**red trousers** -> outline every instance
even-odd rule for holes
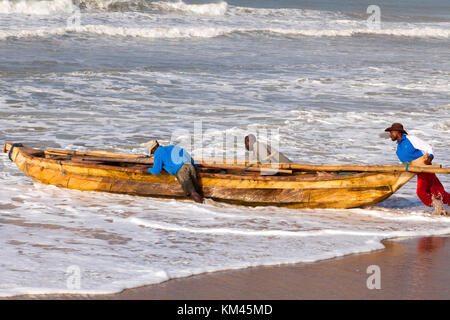
[[[450,194],[445,191],[441,183],[435,174],[431,173],[417,173],[418,180],[417,187],[417,194],[421,201],[427,206],[432,206],[432,196],[446,204],[450,206]]]

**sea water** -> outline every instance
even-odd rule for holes
[[[119,152],[143,154],[146,141],[156,138],[164,144],[176,143],[189,149],[194,157],[233,153],[238,157],[244,157],[243,137],[249,133],[271,132],[271,138],[283,153],[297,162],[363,164],[396,163],[395,144],[382,134],[392,122],[402,122],[409,133],[433,144],[436,164],[450,166],[450,5],[447,0],[415,1],[287,1],[192,1],[98,0],[10,1],[0,0],[0,141],[19,142],[32,147],[74,149],[80,151],[104,149]],[[203,206],[188,201],[166,200],[62,189],[33,182],[2,154],[0,162],[0,295],[77,292],[82,293],[112,293],[123,289],[211,271],[262,265],[315,261],[355,253],[383,249],[382,239],[450,234],[450,218],[435,216],[415,195],[415,178],[389,199],[373,207],[347,210],[299,210],[270,207],[249,208],[207,201]],[[450,178],[440,174],[441,183],[450,190]],[[380,11],[367,11],[369,5],[377,5]]]

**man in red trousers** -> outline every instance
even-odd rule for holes
[[[396,154],[402,163],[411,163],[419,165],[431,165],[434,157],[432,147],[425,142],[414,136],[408,136],[401,123],[395,123],[384,131],[390,132],[390,139],[397,142],[397,149]],[[440,181],[434,173],[418,173],[417,195],[425,205],[435,207],[435,214],[448,214],[444,208],[442,203],[450,205],[450,194],[445,191]]]

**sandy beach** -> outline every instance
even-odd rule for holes
[[[202,274],[185,278],[174,279],[158,284],[125,290],[120,293],[109,295],[47,295],[14,297],[20,299],[159,299],[191,300],[264,299],[272,300],[285,299],[450,299],[450,272],[448,268],[450,260],[450,237],[431,237],[413,238],[384,241],[385,249],[369,253],[351,255],[312,263],[304,263],[274,266],[259,267]],[[381,289],[367,289],[367,280],[373,273],[367,273],[368,266],[379,266]]]

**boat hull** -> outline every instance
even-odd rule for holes
[[[385,200],[411,179],[415,174],[407,172],[378,173],[371,172],[346,175],[338,175],[326,178],[304,178],[300,176],[244,176],[228,174],[199,173],[199,182],[205,197],[220,201],[253,206],[267,205],[294,208],[352,208],[372,205]],[[67,188],[85,191],[94,191],[154,197],[179,198],[186,198],[176,178],[164,172],[158,175],[153,175],[145,173],[141,170],[103,165],[93,165],[47,159],[43,155],[43,151],[24,147],[15,147],[11,153],[11,157],[19,169],[34,180],[41,183]],[[4,151],[8,153],[11,146],[5,145]]]

